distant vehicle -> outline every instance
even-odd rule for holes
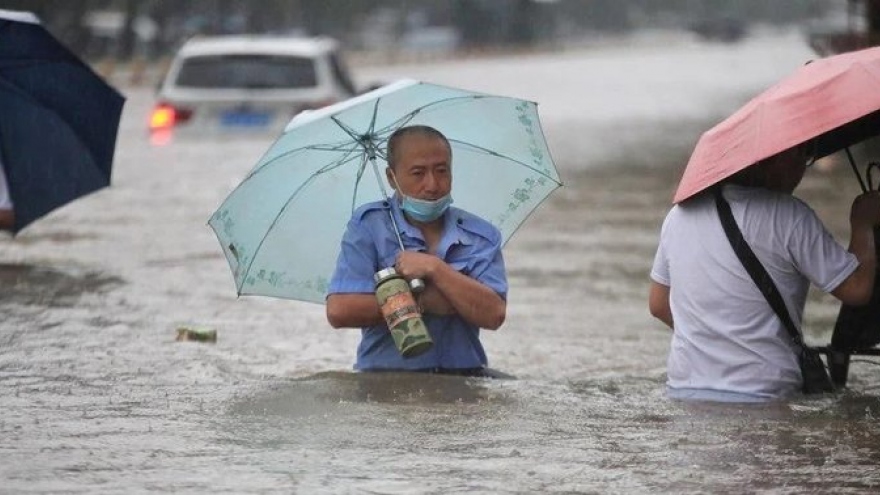
[[[690,30],[705,40],[727,42],[735,42],[740,40],[746,36],[748,31],[746,22],[741,19],[730,17],[714,17],[698,20],[690,25]]]
[[[351,97],[357,92],[342,60],[339,43],[329,38],[318,38],[250,36],[215,36],[194,38],[183,45],[173,59],[165,77],[158,89],[156,104],[150,117],[149,125],[154,144],[166,143],[173,135],[218,135],[280,132],[292,117],[302,111],[319,108]]]
[[[808,22],[805,27],[804,33],[809,45],[818,55],[823,57],[870,47],[871,43],[866,16],[858,14],[849,8],[846,13],[833,11],[826,17]]]

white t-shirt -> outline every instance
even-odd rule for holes
[[[670,305],[675,326],[667,366],[669,389],[692,389],[735,393],[764,398],[782,397],[798,390],[801,383],[800,371],[790,338],[784,326],[752,280],[733,250],[723,230],[712,195],[704,194],[671,209],[663,224],[660,241],[651,274],[653,281],[670,287]],[[859,261],[831,236],[811,208],[793,196],[760,189],[728,185],[723,190],[744,238],[773,279],[796,326],[800,327],[810,282],[826,292],[831,292],[856,270]]]
[[[13,205],[9,191],[7,182],[3,166],[2,161],[0,161],[0,209],[12,209]]]

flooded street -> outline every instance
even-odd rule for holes
[[[851,367],[850,390],[837,396],[758,406],[684,404],[664,398],[665,363],[670,333],[647,313],[648,275],[662,222],[682,169],[700,133],[813,55],[798,33],[763,33],[740,44],[705,44],[661,33],[619,45],[565,50],[557,54],[355,69],[360,84],[406,76],[537,101],[550,146],[565,183],[522,227],[504,249],[510,284],[507,323],[497,332],[482,332],[491,367],[517,376],[515,380],[351,373],[359,331],[330,329],[320,305],[256,297],[236,297],[232,274],[206,220],[272,142],[271,137],[223,139],[150,146],[145,122],[153,102],[152,87],[119,86],[127,96],[111,187],[76,202],[31,225],[18,238],[0,237],[0,493],[630,493],[875,493],[880,487],[880,366],[857,362]],[[847,237],[849,205],[859,188],[848,166],[811,170],[798,191],[843,242]],[[810,342],[826,344],[839,308],[831,296],[815,293],[808,304],[805,331]],[[175,342],[176,328],[192,324],[217,329],[217,344]]]

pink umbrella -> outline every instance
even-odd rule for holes
[[[816,139],[817,159],[880,133],[880,46],[824,58],[809,63],[754,98],[732,115],[702,135],[687,165],[673,199],[673,203],[679,203],[755,163],[799,144]]]

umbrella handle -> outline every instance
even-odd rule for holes
[[[854,159],[848,147],[844,148],[850,164],[863,192],[868,192],[869,189],[866,186],[859,172]]]
[[[369,148],[369,160],[371,164],[380,189],[384,197],[386,202],[392,201],[387,192],[381,179],[376,161],[376,154],[374,148]],[[398,241],[401,251],[405,250],[404,244],[396,220],[390,207],[387,210],[393,229]],[[425,288],[425,284],[423,280],[417,278],[409,281],[410,288],[414,294],[420,294]]]
[[[875,190],[872,177],[872,172],[875,168],[880,169],[880,163],[876,162],[872,162],[867,165],[866,171],[866,177],[868,190],[873,191]]]

